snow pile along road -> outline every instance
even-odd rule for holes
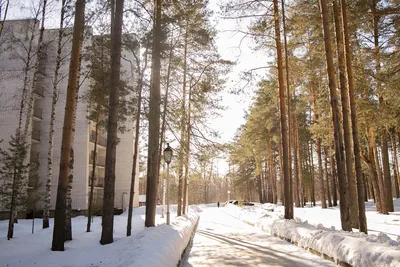
[[[129,266],[161,266],[166,267],[171,266],[176,266],[180,260],[182,254],[189,242],[195,227],[199,219],[199,214],[195,212],[192,212],[187,215],[176,218],[174,222],[170,226],[162,225],[152,229],[146,229],[137,236],[135,241],[140,243],[139,249],[143,252],[136,256],[133,262],[127,262],[117,265],[122,267]],[[115,266],[111,262],[109,266]]]
[[[400,242],[392,240],[387,234],[380,233],[378,236],[374,235],[366,235],[363,233],[347,232],[339,230],[325,228],[321,225],[316,227],[299,220],[285,220],[281,214],[276,213],[274,205],[266,204],[256,207],[251,207],[241,208],[230,204],[224,208],[225,212],[250,224],[261,228],[272,235],[275,235],[306,249],[309,249],[332,258],[336,263],[343,262],[355,266],[400,266]]]

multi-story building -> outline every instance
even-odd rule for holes
[[[28,91],[26,100],[29,104],[30,94],[33,98],[33,108],[29,117],[25,109],[23,125],[29,120],[28,141],[29,146],[28,160],[38,166],[37,172],[38,182],[30,175],[27,179],[27,205],[19,211],[21,217],[35,209],[39,211],[43,209],[43,198],[48,170],[48,158],[50,131],[51,112],[57,52],[58,29],[48,29],[44,30],[43,49],[39,62],[39,71],[35,88],[32,88],[35,68],[39,24],[32,20],[13,20],[4,22],[4,28],[0,40],[0,139],[4,139],[0,145],[1,149],[7,149],[10,136],[15,134],[17,128],[23,87],[26,82]],[[83,99],[79,98],[76,111],[75,131],[73,148],[74,152],[74,176],[72,192],[72,210],[79,214],[84,213],[88,207],[88,202],[90,187],[90,179],[92,172],[92,163],[94,155],[95,123],[88,120],[88,105]],[[57,98],[52,166],[51,200],[52,210],[54,210],[57,191],[59,168],[62,133],[68,76],[70,54],[72,46],[72,35],[65,34],[62,55],[63,60],[59,71],[58,94]],[[129,193],[131,180],[134,145],[134,121],[131,117],[124,122],[127,131],[118,134],[119,141],[117,147],[115,198],[115,208],[124,210],[129,202]],[[106,134],[102,132],[98,135],[95,178],[95,192],[94,203],[97,208],[101,208],[103,191],[106,148]],[[135,84],[136,77],[131,73],[135,73],[130,62],[135,62],[132,52],[124,49],[121,62],[122,74],[121,78],[130,84]],[[91,81],[88,74],[90,70],[90,63],[86,57],[82,57],[79,93],[80,98],[88,91]],[[83,45],[84,49],[90,48],[94,37],[90,28],[86,30]],[[2,203],[0,198],[0,216],[5,217],[7,203]],[[134,206],[138,206],[138,193],[134,199]],[[136,179],[135,192],[138,192],[138,179]],[[37,202],[33,201],[34,196],[40,196]],[[67,33],[71,33],[72,29],[66,29]],[[132,93],[127,97],[132,97]]]

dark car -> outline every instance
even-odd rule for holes
[[[247,201],[243,201],[242,204],[244,206],[254,206],[254,203],[249,202]]]

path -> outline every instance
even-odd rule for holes
[[[294,245],[271,236],[255,227],[249,225],[224,213],[222,208],[210,208],[204,210],[200,215],[200,219],[197,231],[194,237],[192,246],[186,254],[181,266],[185,267],[210,266],[216,266],[220,267],[225,266],[296,266],[336,266],[332,262],[325,260]]]

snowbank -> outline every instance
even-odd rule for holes
[[[271,234],[286,240],[306,249],[308,249],[328,257],[338,263],[343,262],[355,266],[400,266],[400,243],[393,240],[385,234],[381,233],[378,236],[374,235],[366,235],[362,233],[347,232],[326,228],[321,225],[316,227],[299,220],[286,220],[279,214],[272,211],[277,208],[270,204],[266,204],[258,207],[252,207],[240,208],[233,205],[229,205],[225,208],[225,212],[250,224],[261,228]]]
[[[144,266],[160,266],[164,267],[173,266],[175,267],[180,260],[182,254],[189,242],[199,218],[198,213],[191,212],[187,215],[179,217],[170,225],[172,226],[162,225],[152,229],[146,229],[135,238],[135,241],[141,243],[140,248],[144,253],[142,253],[135,258],[134,261],[129,264],[123,264],[117,266]]]
[[[93,217],[92,232],[86,233],[86,226],[87,218],[83,216],[73,218],[73,240],[65,243],[65,252],[54,252],[50,250],[53,228],[41,229],[40,220],[37,220],[35,234],[30,234],[32,220],[21,220],[16,224],[15,237],[9,241],[5,238],[7,229],[7,221],[0,221],[0,267],[6,266],[19,267],[29,266],[52,267],[77,267],[88,266],[107,267],[111,266],[120,267],[142,267],[155,266],[176,267],[184,250],[188,244],[199,218],[197,211],[201,211],[201,207],[191,206],[189,215],[176,217],[176,205],[171,205],[171,226],[165,225],[165,218],[160,218],[161,207],[157,207],[156,222],[156,227],[144,228],[144,215],[145,209],[142,207],[134,209],[132,236],[128,237],[125,236],[127,215],[126,213],[114,217],[114,242],[104,246],[99,243],[101,232],[101,217]],[[53,219],[49,222],[53,225]]]

